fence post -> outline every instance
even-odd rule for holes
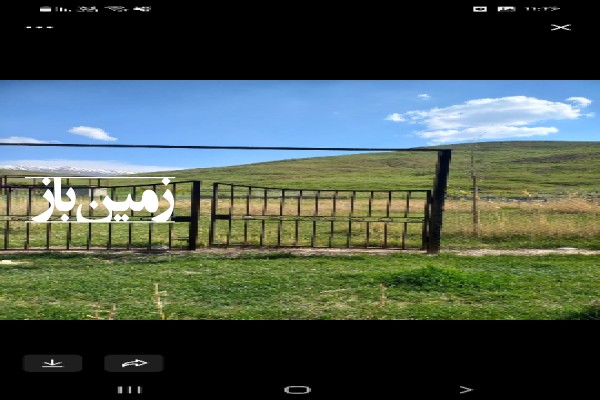
[[[199,213],[200,204],[201,182],[199,181],[193,181],[191,197],[191,209],[189,231],[188,250],[196,250],[197,246],[198,231]]]
[[[427,254],[438,254],[440,250],[442,221],[444,202],[448,180],[451,157],[451,150],[439,150],[433,189],[429,231],[429,239],[427,249]]]
[[[422,228],[422,245],[421,250],[428,250],[430,234],[429,236],[430,211],[430,207],[432,202],[431,197],[431,190],[426,191],[426,196],[424,210],[424,220]]]
[[[213,182],[213,187],[211,203],[211,211],[209,229],[209,246],[212,246],[214,242],[214,237],[216,225],[216,221],[215,217],[217,208],[218,194],[218,189],[219,183]]]

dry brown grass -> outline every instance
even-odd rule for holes
[[[483,237],[519,235],[528,236],[548,236],[567,237],[571,236],[584,237],[595,237],[600,236],[600,205],[580,198],[574,198],[540,203],[522,202],[492,202],[484,201],[480,202],[481,223],[480,228],[480,235]],[[454,234],[469,236],[472,232],[471,202],[467,201],[448,200],[445,205],[445,222],[444,229]]]
[[[161,301],[161,296],[167,296],[167,292],[165,291],[159,291],[158,283],[155,283],[154,286],[153,301],[158,311],[161,320],[166,320],[167,318],[164,312],[164,304],[162,300]]]
[[[112,308],[108,310],[103,310],[96,304],[91,305],[94,310],[93,311],[93,315],[87,315],[86,317],[91,319],[98,320],[114,320],[116,316],[116,314],[117,308],[115,304],[113,304]],[[106,316],[101,316],[101,314],[106,314]]]
[[[576,237],[594,239],[600,237],[600,203],[592,202],[582,198],[568,198],[546,202],[513,202],[483,201],[479,202],[481,219],[480,228],[480,238],[484,240],[493,238],[517,236],[537,238],[549,237],[560,238]],[[460,237],[473,238],[471,202],[466,200],[449,200],[445,202],[444,234]],[[201,201],[200,243],[206,244],[211,201]],[[25,223],[15,221],[10,224],[11,246],[22,246],[25,240]],[[72,231],[73,247],[86,245],[88,224],[73,224]],[[46,224],[30,224],[32,246],[43,245],[47,228]],[[67,224],[52,225],[50,236],[52,245],[62,245],[65,241]],[[383,243],[383,235],[387,225],[382,222],[370,222],[371,244]],[[168,242],[169,226],[159,224],[153,227],[153,243],[164,244]],[[128,226],[115,224],[113,228],[114,246],[122,246],[126,242]],[[106,245],[107,227],[99,223],[94,229],[92,246]],[[373,199],[371,206],[373,217],[386,217],[387,199]],[[27,214],[27,198],[13,198],[11,202],[11,214]],[[190,215],[190,200],[185,198],[176,200],[174,215]],[[327,245],[329,236],[329,221],[318,224],[319,245]],[[368,215],[368,198],[360,198],[354,202],[354,215]],[[323,198],[319,203],[319,215],[326,216],[333,214],[332,198]],[[294,222],[283,223],[282,237],[289,243],[294,243]],[[390,216],[396,217],[403,216],[405,201],[397,198],[390,209]],[[422,215],[424,200],[416,198],[410,201],[412,217]],[[387,224],[388,235],[398,241],[402,233],[403,224]],[[302,216],[314,216],[314,199],[303,199],[302,204]],[[335,224],[337,245],[343,245],[347,225],[342,222]],[[340,216],[349,215],[350,205],[348,198],[337,202],[336,215]],[[33,204],[31,215],[37,215],[46,210],[49,205],[44,199],[36,199]],[[263,211],[263,202],[257,199],[250,199],[250,213],[256,215],[261,215]],[[266,214],[279,215],[279,199],[268,199]],[[250,223],[249,237],[258,242],[261,222],[255,221]],[[292,199],[284,203],[284,214],[295,215],[297,211],[297,200]],[[187,224],[174,224],[174,238],[187,236]],[[245,199],[237,199],[234,203],[234,213],[241,215],[246,213]],[[420,224],[409,224],[411,240],[418,242],[420,238]],[[364,236],[367,224],[356,222],[352,225],[353,235]],[[266,236],[273,238],[277,236],[277,223],[266,223]],[[135,226],[134,237],[146,238],[148,227]],[[312,231],[312,222],[301,222],[301,237]],[[220,200],[218,213],[228,213],[230,203],[226,200]],[[226,224],[221,223],[216,234],[221,240]],[[93,214],[99,218],[106,213],[100,205]],[[239,231],[243,228],[243,222],[236,222],[233,227]],[[163,200],[160,205],[159,212],[167,208],[168,204]],[[301,245],[308,245],[310,241],[301,239]],[[175,242],[176,246],[185,246],[184,242]],[[82,199],[85,210],[88,204],[86,199]],[[55,212],[54,220],[63,213]],[[137,216],[148,215],[140,212]],[[73,211],[72,221],[76,217]]]

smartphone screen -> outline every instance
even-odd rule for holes
[[[263,398],[274,399],[419,398],[493,399],[590,396],[596,392],[589,360],[595,360],[600,282],[596,269],[600,256],[597,104],[600,90],[593,48],[595,6],[569,2],[516,4],[490,2],[362,4],[125,2],[4,4],[1,28],[4,34],[0,89],[0,323],[7,349],[1,364],[6,391],[26,398],[71,399]]]

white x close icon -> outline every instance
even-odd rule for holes
[[[571,31],[571,29],[569,28],[567,28],[571,26],[571,24],[568,24],[561,26],[553,24],[550,25],[554,28],[551,29],[551,31],[562,30]]]

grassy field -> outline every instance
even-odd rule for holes
[[[316,256],[295,256],[283,253],[259,254],[244,252],[235,256],[196,254],[87,253],[39,253],[1,253],[0,276],[0,319],[490,319],[600,319],[599,256],[568,255],[538,256],[494,256],[472,257],[444,254],[434,257],[421,254]],[[495,196],[559,196],[548,202],[481,201],[480,235],[473,235],[469,200],[448,199],[444,216],[442,249],[497,249],[574,247],[600,250],[600,203],[585,198],[600,191],[600,143],[572,142],[491,142],[476,144],[447,146],[454,149],[449,188],[450,196],[469,195],[469,160],[473,146],[480,171],[481,194]],[[290,160],[231,167],[165,172],[153,175],[176,176],[178,180],[202,180],[205,191],[216,181],[296,189],[431,189],[436,155],[424,153],[378,153]],[[22,248],[29,228],[31,247],[43,246],[47,234],[53,246],[64,246],[69,229],[73,248],[87,245],[88,224],[64,224],[41,225],[14,221],[0,224],[0,239],[4,245],[8,227],[10,247]],[[151,232],[153,246],[166,246],[170,230],[176,247],[186,247],[188,223],[132,227],[133,246],[146,247]],[[112,246],[124,247],[132,226],[99,224],[94,225],[91,247],[107,247],[109,228],[112,232]],[[319,244],[342,244],[344,226],[321,222]],[[207,245],[210,199],[201,201],[199,246]],[[189,215],[189,184],[177,188],[176,215]],[[370,240],[381,240],[381,230],[394,227],[372,223]],[[367,227],[355,224],[353,244],[360,245]],[[247,231],[254,240],[260,235],[260,221],[253,221]],[[26,213],[26,200],[20,197],[10,211]],[[300,235],[305,245],[313,223],[306,223]],[[278,229],[277,223],[268,225],[265,232],[272,240]],[[48,205],[39,201],[33,205],[33,214],[43,212]],[[233,227],[238,237],[245,228],[243,220]],[[354,205],[363,212],[369,201],[363,199]],[[418,243],[420,230],[413,231],[410,244]],[[331,211],[326,202],[320,204],[320,214]],[[278,204],[268,204],[266,209],[277,213]],[[0,197],[0,212],[4,212],[6,197]],[[293,234],[288,225],[281,232],[286,237]],[[263,206],[251,203],[250,208],[257,212]],[[223,226],[215,236],[223,242]],[[342,201],[335,212],[342,212],[346,206]],[[307,215],[312,213],[310,205],[305,206]],[[126,180],[120,184],[140,183]],[[96,214],[104,215],[101,206]]]
[[[0,319],[161,319],[161,311],[165,319],[600,319],[600,278],[597,270],[600,256],[494,256],[474,257],[453,255],[429,256],[418,254],[332,256],[297,256],[281,253],[261,254],[243,253],[236,256],[189,254],[156,255],[136,254],[3,254],[0,266]]]

